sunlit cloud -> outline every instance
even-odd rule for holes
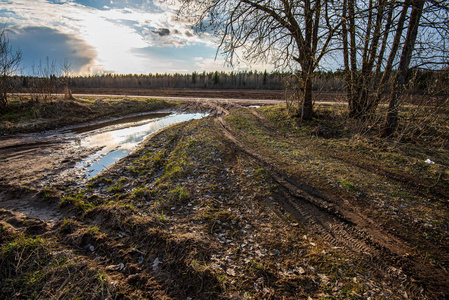
[[[175,1],[133,1],[85,0],[81,1],[59,0],[15,0],[0,2],[0,22],[5,23],[16,30],[14,39],[23,49],[24,54],[32,56],[34,60],[44,59],[38,55],[59,57],[64,54],[71,60],[74,56],[78,59],[76,63],[78,72],[83,73],[113,72],[122,73],[143,73],[154,72],[162,59],[169,70],[177,70],[176,65],[180,66],[179,71],[191,72],[200,66],[193,60],[198,53],[190,52],[190,56],[186,56],[185,50],[195,45],[200,45],[206,49],[202,55],[207,55],[209,59],[213,59],[216,47],[211,36],[207,33],[199,34],[194,31],[191,21],[184,18],[180,18],[176,12],[177,6]],[[59,47],[60,52],[50,51],[46,54],[41,51],[36,51],[32,49],[44,49],[43,44],[37,39],[32,40],[28,31],[31,28],[40,28],[41,35],[47,32],[53,39],[53,47]],[[171,59],[166,57],[160,58],[157,48],[175,48],[180,51],[171,51]],[[70,55],[69,45],[74,47],[73,51],[77,51],[78,56]],[[85,46],[88,51],[82,55],[81,45]],[[79,66],[83,61],[81,57],[85,57],[85,65]],[[35,45],[26,44],[28,40]],[[43,30],[48,27],[48,31]],[[31,57],[26,60],[31,61]]]
[[[220,57],[195,57],[194,60],[196,69],[208,72],[219,71],[229,72],[232,71],[238,71],[261,70],[272,70],[273,68],[271,65],[263,63],[253,64],[249,64],[242,61],[235,62],[233,65],[229,64],[224,58]]]
[[[31,68],[36,67],[48,58],[58,66],[62,62],[66,59],[70,62],[73,73],[85,74],[94,73],[98,71],[96,64],[97,53],[95,49],[85,41],[72,34],[63,33],[57,30],[46,27],[20,27],[16,26],[9,28],[7,32],[10,42],[19,48],[23,54],[23,62],[24,67]]]

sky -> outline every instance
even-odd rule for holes
[[[20,48],[23,56],[21,73],[25,75],[35,75],[40,66],[45,66],[48,58],[50,67],[53,63],[56,69],[61,69],[64,61],[68,61],[73,75],[82,75],[112,73],[123,74],[174,73],[186,73],[208,71],[228,71],[246,69],[263,70],[265,66],[250,66],[246,64],[239,65],[239,69],[232,69],[217,51],[216,37],[206,32],[198,32],[189,20],[178,16],[176,0],[11,0],[0,0],[0,23],[5,25],[10,43],[14,49]]]

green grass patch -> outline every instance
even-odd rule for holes
[[[189,192],[186,189],[186,188],[179,185],[169,193],[171,194],[170,200],[175,200],[180,202],[184,202],[190,198]]]
[[[352,183],[345,180],[340,180],[340,183],[343,187],[344,188],[348,191],[355,191],[359,190],[358,186]]]
[[[123,177],[119,179],[112,185],[108,189],[109,192],[117,194],[118,193],[123,193],[125,189],[124,187],[125,183],[127,180],[128,179]]]

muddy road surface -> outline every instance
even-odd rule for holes
[[[54,208],[45,208],[45,205],[33,207],[37,197],[31,192],[27,192],[16,199],[12,199],[7,187],[17,187],[24,186],[39,190],[55,186],[62,188],[78,188],[84,186],[87,181],[117,161],[135,150],[139,143],[152,134],[174,124],[204,117],[208,113],[188,113],[169,111],[164,111],[141,114],[86,124],[68,127],[57,130],[38,133],[13,135],[3,138],[0,147],[0,173],[2,177],[0,183],[5,187],[5,191],[0,194],[0,207],[13,210],[34,218],[41,218],[48,221],[56,221],[63,216],[57,213]]]

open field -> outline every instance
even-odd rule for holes
[[[1,285],[0,295],[5,298],[66,297],[144,299],[351,299],[443,299],[448,297],[449,275],[449,217],[447,206],[449,199],[449,110],[443,107],[438,113],[416,112],[412,106],[403,108],[401,115],[404,120],[413,115],[423,125],[418,129],[404,126],[393,139],[378,139],[375,126],[367,128],[345,116],[345,106],[341,104],[319,104],[317,118],[305,124],[289,117],[284,105],[250,108],[228,101],[195,101],[176,105],[144,99],[99,98],[74,101],[69,107],[83,106],[76,119],[64,123],[70,112],[60,113],[56,127],[124,114],[124,107],[145,111],[164,108],[176,110],[209,112],[209,117],[176,125],[152,135],[133,153],[84,184],[77,184],[77,179],[60,176],[83,156],[70,151],[70,145],[53,140],[33,144],[32,135],[13,135],[3,139],[0,147],[1,187],[0,199]],[[44,120],[41,106],[33,120],[28,106],[0,124],[11,132],[29,131],[27,122],[45,124],[40,129],[47,128],[54,120]]]
[[[238,90],[225,90],[203,89],[124,89],[102,88],[83,88],[85,89],[77,88],[72,91],[75,94],[99,94],[122,95],[145,96],[156,97],[160,96],[175,97],[202,98],[212,98],[235,99],[259,99],[282,100],[284,93],[282,90],[248,90],[244,89]]]

